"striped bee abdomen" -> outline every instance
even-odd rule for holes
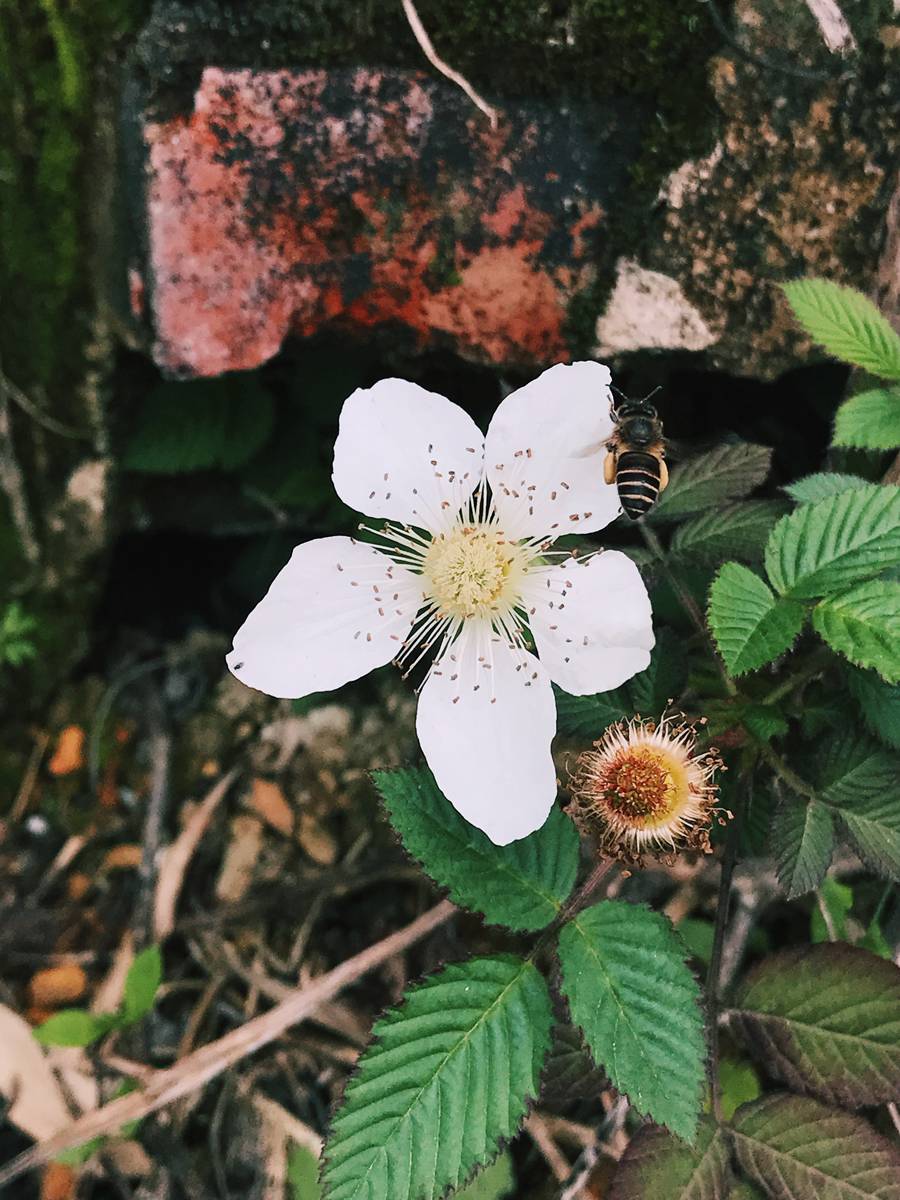
[[[619,454],[617,461],[616,480],[617,491],[624,511],[631,519],[638,519],[650,510],[658,497],[660,489],[660,469],[659,460],[653,455],[644,452],[627,450]]]

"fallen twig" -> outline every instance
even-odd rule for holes
[[[564,1183],[568,1180],[571,1170],[570,1164],[558,1147],[544,1119],[537,1111],[533,1111],[526,1119],[524,1127],[544,1159],[557,1182]]]
[[[123,1096],[76,1120],[56,1134],[21,1154],[0,1171],[0,1187],[88,1140],[116,1133],[125,1124],[139,1120],[203,1086],[229,1068],[276,1039],[287,1029],[301,1021],[351,983],[424,937],[451,917],[457,909],[445,899],[404,928],[390,935],[320,977],[312,984],[297,990],[276,1007],[195,1051],[171,1067],[155,1072],[141,1089]]]
[[[154,935],[156,940],[161,940],[171,933],[175,923],[175,912],[186,869],[218,806],[226,795],[238,773],[234,768],[220,779],[193,813],[177,838],[164,852],[156,880],[153,920]]]

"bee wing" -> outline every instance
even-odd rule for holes
[[[570,457],[580,459],[590,457],[607,450],[609,439],[604,439],[589,444],[582,448],[571,454]]]

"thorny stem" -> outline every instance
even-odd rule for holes
[[[734,816],[729,829],[722,861],[712,948],[706,982],[706,1013],[710,1046],[709,1061],[709,1076],[713,1113],[717,1122],[722,1123],[721,1094],[719,1075],[719,1034],[718,1025],[721,964],[730,905],[733,879],[740,837],[740,828],[745,805],[745,799],[742,790],[737,799]]]
[[[671,568],[665,551],[654,530],[642,521],[638,525],[645,543],[657,560],[667,580],[690,618],[711,652],[728,693],[732,697],[737,695],[738,690],[718,652],[703,615],[694,598]]]

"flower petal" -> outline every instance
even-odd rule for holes
[[[610,371],[602,364],[588,361],[556,365],[522,388],[510,394],[499,405],[490,424],[486,439],[486,472],[493,491],[496,508],[508,535],[517,538],[595,531],[603,528],[617,517],[620,506],[615,486],[604,483],[603,470],[607,440],[615,425],[610,415]]]
[[[231,672],[245,684],[275,697],[294,698],[339,687],[390,661],[398,652],[422,600],[420,580],[369,545],[344,537],[328,537],[300,545],[236,634],[233,649],[225,658]]]
[[[344,402],[334,453],[333,482],[338,495],[349,506],[372,517],[380,517],[438,532],[445,530],[483,477],[483,437],[472,419],[461,408],[445,398],[403,379],[383,379],[370,389],[358,389]]]
[[[605,551],[582,562],[572,559],[560,565],[538,569],[527,576],[522,599],[530,614],[530,624],[540,658],[553,681],[572,695],[592,694],[615,688],[648,666],[654,637],[649,596],[635,563],[620,551]]]
[[[484,831],[499,846],[529,835],[545,823],[557,795],[556,772],[549,749],[556,727],[555,702],[547,672],[533,656],[498,640],[486,626],[473,623],[466,626],[460,636],[429,675],[420,695],[417,716],[417,731],[421,747],[441,791],[467,821]]]

